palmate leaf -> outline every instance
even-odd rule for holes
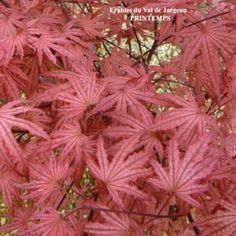
[[[174,110],[168,111],[162,114],[162,116],[157,120],[155,124],[150,127],[150,130],[156,131],[161,130],[166,130],[175,128],[179,127],[174,136],[177,139],[181,142],[185,142],[190,143],[193,138],[199,137],[205,133],[208,127],[214,127],[217,131],[218,127],[217,124],[211,117],[201,110],[192,94],[188,93],[187,96],[187,100],[178,96],[174,95],[169,95],[167,94],[163,96],[176,107]]]
[[[109,24],[102,22],[105,20],[97,14],[96,17],[92,18],[93,17],[89,14],[86,15],[82,15],[81,18],[80,16],[77,22],[79,27],[82,29],[85,34],[91,37],[102,37],[104,36],[100,31],[105,28],[109,27]]]
[[[13,58],[15,51],[20,54],[21,59],[22,57],[23,59],[24,51],[23,47],[27,44],[27,29],[26,25],[24,21],[25,20],[25,16],[19,11],[18,12],[14,11],[9,11],[3,12],[1,11],[0,23],[1,27],[0,32],[1,37],[0,42],[0,48],[2,48],[5,50],[5,54],[3,60],[4,60],[4,64],[6,67],[12,58]],[[4,12],[5,14],[1,14]]]
[[[147,152],[141,152],[130,155],[128,154],[133,151],[133,146],[138,141],[137,137],[130,139],[125,141],[118,152],[114,156],[110,162],[108,156],[104,147],[104,142],[102,138],[99,138],[97,146],[97,155],[98,165],[90,158],[86,159],[88,166],[95,178],[104,184],[107,190],[111,196],[113,200],[121,206],[123,206],[123,203],[119,194],[121,192],[135,197],[146,198],[146,195],[139,190],[135,186],[130,184],[129,182],[148,175],[151,173],[149,169],[145,169],[144,166],[150,156]]]
[[[41,212],[36,214],[31,218],[37,222],[39,223],[33,224],[29,227],[29,230],[25,231],[25,233],[29,233],[29,235],[42,236],[49,236],[47,235],[54,236],[67,236],[76,235],[76,233],[73,228],[72,225],[63,218],[58,211],[50,207]]]
[[[87,223],[85,227],[85,231],[92,234],[100,236],[108,236],[127,235],[134,234],[134,232],[136,236],[141,236],[142,234],[136,230],[138,227],[137,223],[131,219],[130,218],[129,216],[122,214],[124,215],[118,215],[114,213],[109,213],[101,212],[102,217],[106,220],[102,223]],[[108,207],[107,210],[109,210]]]
[[[233,50],[233,46],[236,42],[236,38],[229,30],[225,25],[229,22],[223,20],[216,23],[212,21],[206,21],[200,24],[182,30],[175,35],[180,35],[183,37],[193,37],[186,45],[184,49],[183,58],[183,67],[186,68],[196,55],[200,49],[202,53],[202,58],[204,62],[204,66],[209,75],[209,81],[211,85],[215,92],[215,94],[219,99],[221,85],[220,66],[219,58],[217,55],[217,51],[219,48],[223,56],[229,56]]]
[[[65,113],[64,117],[66,118],[70,118],[83,115],[85,111],[98,103],[106,85],[104,84],[100,85],[96,82],[96,78],[94,77],[90,77],[92,78],[88,78],[86,87],[80,81],[76,80],[72,80],[70,81],[75,91],[75,95],[67,92],[62,92],[57,95],[57,99],[66,103],[66,105],[61,110]]]
[[[160,105],[164,104],[165,106],[166,102],[161,96],[157,96],[154,91],[146,90],[141,89],[139,84],[136,79],[132,80],[133,79],[128,77],[122,76],[111,76],[106,78],[107,86],[107,91],[110,93],[106,97],[104,96],[99,102],[93,110],[93,113],[102,112],[106,111],[112,108],[116,111],[126,113],[129,109],[136,113],[136,111],[143,107],[145,103],[151,103]]]
[[[163,156],[163,148],[161,143],[156,132],[151,130],[150,127],[152,127],[154,123],[155,125],[155,120],[151,114],[144,108],[142,111],[141,117],[135,117],[130,115],[117,112],[114,111],[106,114],[116,120],[122,124],[123,125],[117,126],[110,126],[104,130],[104,135],[105,135],[112,138],[131,137],[136,137],[134,136],[140,135],[140,139],[138,144],[139,148],[143,146],[147,151],[152,151],[154,150],[158,152],[160,156]]]
[[[1,163],[0,166],[0,190],[2,194],[2,197],[6,205],[11,209],[13,206],[13,200],[14,198],[18,199],[19,197],[19,191],[15,185],[16,183],[20,183],[21,181],[21,180],[20,176],[15,173],[16,172],[12,170],[5,165]],[[0,154],[3,155],[1,151],[0,149]]]
[[[25,232],[28,228],[28,221],[29,223],[31,219],[35,212],[35,209],[32,207],[14,207],[14,212],[13,210],[12,218],[11,222],[0,227],[0,232],[2,233],[11,232],[17,230],[17,236],[26,236]]]
[[[149,179],[149,182],[158,188],[160,188],[168,191],[174,195],[194,206],[201,207],[201,205],[190,195],[201,193],[207,190],[207,185],[198,183],[199,181],[209,175],[215,162],[215,160],[203,155],[206,153],[211,136],[208,134],[202,137],[198,142],[189,146],[183,159],[180,158],[180,154],[178,149],[176,140],[171,140],[168,151],[168,160],[169,166],[168,171],[161,166],[157,161],[153,161],[152,164],[155,172],[158,177]]]
[[[211,235],[220,236],[225,235],[230,236],[234,236],[236,233],[236,207],[235,203],[236,202],[232,203],[226,201],[222,201],[221,204],[225,209],[224,211],[221,211],[215,214],[206,216],[198,220],[197,224],[201,226],[203,229],[201,233],[201,235],[206,236]]]
[[[8,63],[7,67],[0,66],[0,89],[2,96],[6,97],[8,101],[8,99],[18,99],[20,89],[21,90],[27,91],[27,87],[26,84],[30,83],[30,78],[23,72],[22,67],[22,63],[18,60],[12,60]]]
[[[57,161],[53,156],[46,165],[32,165],[31,169],[30,170],[30,176],[31,178],[29,183],[26,183],[18,185],[21,188],[25,189],[32,190],[26,197],[28,199],[36,199],[38,200],[38,204],[40,204],[46,201],[46,200],[54,205],[56,201],[62,190],[64,181],[71,174],[71,170],[68,163],[65,163],[61,161]]]
[[[87,155],[85,154],[93,153],[93,148],[94,141],[92,141],[90,137],[83,133],[80,124],[79,124],[75,122],[70,124],[65,124],[61,129],[57,130],[51,134],[52,142],[52,148],[55,148],[61,146],[62,150],[60,153],[60,157],[68,160],[68,156],[74,157],[78,160],[77,161],[81,162],[82,154]]]
[[[76,24],[76,20],[73,20],[71,21],[65,25],[62,32],[59,32],[59,34],[62,38],[71,40],[72,42],[80,44],[82,46],[87,47],[91,46],[91,44],[86,42],[81,39],[81,36],[84,36],[85,34],[82,30],[78,29],[77,25]]]
[[[32,34],[40,34],[40,36],[32,36],[31,39],[32,46],[31,47],[37,52],[39,63],[41,66],[43,59],[43,57],[45,54],[52,63],[57,64],[57,58],[52,51],[53,50],[57,52],[61,55],[64,56],[71,57],[71,55],[64,45],[66,44],[66,40],[61,38],[57,38],[56,35],[52,35],[52,33],[43,32],[38,32],[37,30],[33,30]]]
[[[5,149],[6,148],[1,146],[5,144],[10,153],[16,157],[19,163],[23,165],[22,153],[21,150],[12,133],[12,128],[15,127],[19,128],[23,130],[27,130],[32,134],[46,139],[49,140],[49,138],[47,134],[43,131],[41,127],[27,120],[21,118],[15,117],[18,115],[26,112],[35,111],[42,112],[38,110],[30,107],[24,106],[22,106],[21,101],[15,101],[8,103],[0,108],[0,137],[1,143],[0,141],[1,148]]]

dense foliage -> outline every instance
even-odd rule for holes
[[[125,235],[140,236],[148,235],[163,236],[224,235],[231,236],[236,235],[236,58],[236,23],[235,0],[107,0],[0,0],[0,185],[3,207],[1,213],[7,222],[0,228],[1,232],[21,236]],[[124,9],[160,7],[187,9],[186,12],[171,14],[171,21],[141,21],[131,18],[132,14],[125,12],[113,13],[110,8]]]

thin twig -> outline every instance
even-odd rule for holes
[[[78,210],[82,209],[86,209],[96,211],[109,212],[121,214],[134,215],[142,216],[146,217],[159,218],[163,218],[178,217],[182,217],[182,215],[164,215],[160,215],[148,213],[139,212],[135,211],[119,210],[104,208],[98,207],[94,207],[85,205],[76,208],[71,212],[68,213],[65,217],[66,217],[72,213]]]
[[[216,18],[220,16],[228,14],[234,11],[233,9],[232,11],[228,11],[221,13],[208,17],[205,18],[192,23],[185,26],[183,28],[176,32],[176,33],[181,31],[182,29],[187,28],[200,23],[211,19]],[[146,51],[144,54],[145,56],[148,52],[149,54],[149,61],[147,60],[148,63],[150,61],[151,57],[151,56],[154,52],[156,50],[157,46],[166,41],[174,36],[174,34],[172,34],[168,36],[161,41],[157,45],[155,42],[155,45],[153,44],[150,50]],[[152,54],[151,52],[152,50]]]
[[[93,221],[92,220],[93,218],[95,213],[94,209],[91,209],[89,213],[88,219],[87,222]],[[94,197],[94,201],[95,203],[98,199],[98,193],[96,193]],[[88,233],[86,232],[82,235],[84,236],[88,236]]]
[[[214,18],[227,14],[233,11],[225,11],[227,12],[223,12],[209,17],[207,17],[198,21],[192,23],[184,27],[185,28],[187,28],[200,23]]]
[[[195,234],[196,235],[200,235],[200,230],[197,226],[193,226],[193,230]],[[194,220],[190,212],[188,215],[188,219],[190,223],[194,223]]]
[[[111,55],[111,53],[108,48],[106,44],[104,42],[103,44],[105,51],[109,54],[107,55]]]
[[[159,210],[157,214],[157,216],[160,216],[161,213],[166,206],[169,202],[171,198],[174,194],[172,194],[174,193],[170,194],[164,203]],[[146,224],[152,223],[151,222],[155,219],[152,219],[148,221],[147,220]],[[174,216],[169,216],[172,217]]]
[[[72,186],[73,186],[74,182],[72,181],[68,187],[66,191],[59,202],[56,208],[58,211],[60,207],[66,198],[67,195]]]
[[[148,65],[155,51],[159,44],[157,39],[156,41],[157,31],[156,33],[157,27],[157,22],[154,22],[154,37],[155,39],[151,48],[149,51],[149,53],[147,59],[147,63]]]

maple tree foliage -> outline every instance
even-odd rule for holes
[[[223,235],[231,236],[236,235],[236,58],[236,6],[234,0],[180,0],[176,1],[158,0],[85,0],[0,0],[0,178],[1,222],[0,233],[23,236],[52,235],[62,236],[123,235],[141,236],[150,235],[164,236]],[[131,14],[121,9],[158,8],[187,9],[181,13],[170,13],[170,21],[141,21],[131,19]],[[110,9],[119,9],[119,15]],[[143,16],[151,14],[143,11]]]

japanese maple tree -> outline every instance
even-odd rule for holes
[[[1,235],[36,236],[77,236],[110,235],[155,236],[236,235],[236,32],[236,0],[58,0],[0,0],[0,171]],[[150,14],[146,9],[169,9],[167,20],[162,20],[160,11],[152,14],[159,17],[156,21],[144,20]],[[131,16],[134,9],[142,9],[143,20]]]

